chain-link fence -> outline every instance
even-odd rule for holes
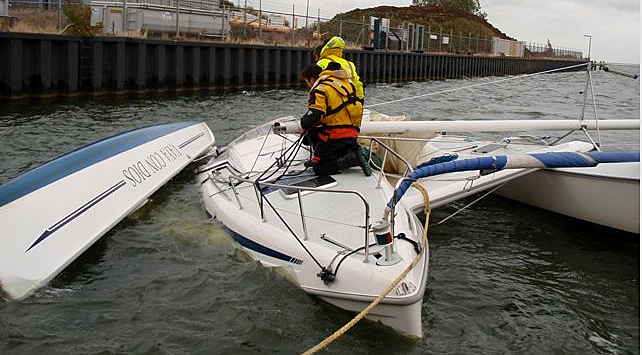
[[[438,23],[416,23],[390,20],[351,13],[333,14],[322,14],[320,9],[312,9],[308,6],[303,9],[270,0],[264,4],[262,0],[238,0],[236,5],[226,0],[127,0],[119,1],[57,0],[8,0],[10,15],[18,17],[18,22],[29,22],[29,11],[37,24],[48,23],[60,33],[70,26],[70,20],[64,9],[71,6],[84,6],[91,9],[88,23],[81,25],[91,29],[90,33],[142,37],[173,37],[223,40],[228,42],[311,47],[334,35],[342,36],[349,48],[357,48],[474,55],[478,54],[535,58],[539,57],[581,59],[582,51],[537,44],[495,39],[452,28],[444,28]],[[46,17],[38,16],[34,12],[50,14]],[[74,18],[76,22],[85,21],[81,18]],[[505,42],[511,42],[508,50]]]

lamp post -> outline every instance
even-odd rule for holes
[[[585,34],[584,37],[588,37],[589,39],[588,58],[590,62],[590,58],[591,46],[592,36],[590,35]]]

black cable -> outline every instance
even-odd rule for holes
[[[413,245],[414,249],[415,250],[417,254],[421,253],[421,248],[420,244],[413,240],[407,237],[406,237],[405,233],[400,233],[395,237],[398,239],[406,241]]]
[[[286,160],[288,163],[287,167],[285,168],[283,173],[273,181],[277,181],[286,176],[287,172],[289,169],[302,145],[302,141],[301,139],[294,144],[298,147],[297,148],[292,156]],[[291,176],[294,176],[299,174],[295,174]],[[303,171],[307,170],[307,168],[303,170]]]
[[[284,155],[288,153],[288,151],[294,147],[294,145],[293,145],[287,148],[284,153],[282,153],[280,157],[276,158],[274,162],[258,176],[257,181],[262,179],[265,174],[273,167],[278,164],[280,160]],[[259,151],[259,155],[261,152],[262,151]],[[278,170],[278,166],[277,169],[275,170]],[[272,176],[274,173],[273,171]]]
[[[298,140],[285,151],[280,157],[276,159],[274,163],[259,176],[255,181],[264,181],[272,177],[278,171],[280,167],[274,170],[271,174],[266,177],[265,175],[270,169],[276,165],[278,165],[280,161],[289,162],[288,166],[286,167],[285,172],[287,172],[292,163],[293,159],[299,151],[303,137],[302,135]],[[283,160],[283,157],[288,154],[290,155]]]
[[[340,260],[337,264],[337,265],[334,271],[333,272],[333,276],[336,276],[338,271],[339,267],[344,260],[351,255],[361,250],[365,249],[365,246],[361,246],[363,247],[358,248],[347,254],[342,258]],[[374,243],[369,245],[367,246],[370,247],[377,245],[377,243]]]

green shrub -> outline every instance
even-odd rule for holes
[[[67,23],[65,27],[64,33],[85,36],[90,36],[94,34],[90,26],[91,12],[91,7],[72,1],[65,1],[63,11],[67,19]]]

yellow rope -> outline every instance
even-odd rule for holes
[[[421,241],[421,251],[398,277],[374,300],[364,309],[349,322],[322,341],[313,347],[301,354],[302,355],[310,355],[316,353],[329,345],[349,330],[361,320],[384,299],[387,294],[416,266],[424,252],[427,244],[430,207],[430,202],[428,194],[425,188],[417,183],[411,184],[420,191],[424,199],[424,211],[426,214],[426,219],[424,227],[424,232]]]

